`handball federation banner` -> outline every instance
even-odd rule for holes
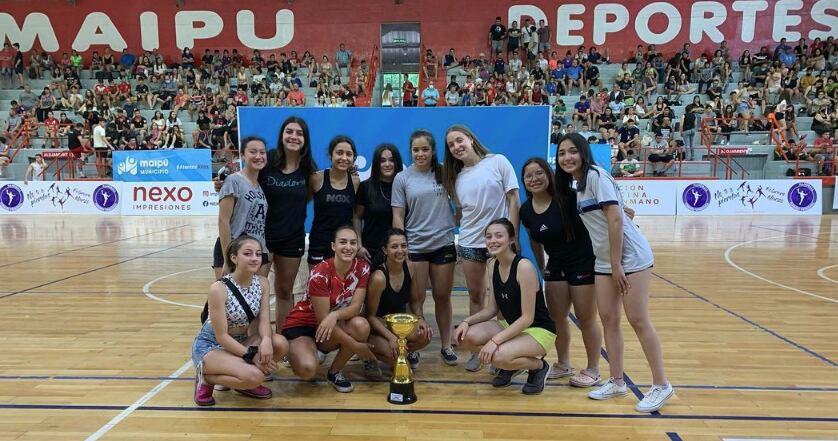
[[[759,215],[766,214],[789,215],[822,215],[822,181],[818,179],[794,180],[748,180],[678,181],[676,196],[678,200],[677,216],[706,215]]]
[[[122,205],[121,183],[72,181],[31,181],[25,184],[21,181],[0,182],[0,214],[120,214]]]

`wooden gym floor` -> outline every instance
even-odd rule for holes
[[[566,380],[551,381],[543,396],[527,397],[518,392],[523,376],[516,379],[517,387],[494,390],[488,374],[444,366],[438,358],[438,343],[425,351],[417,374],[419,403],[406,408],[386,403],[387,382],[364,378],[358,362],[345,369],[357,387],[353,394],[338,394],[321,380],[315,385],[295,380],[283,366],[270,386],[276,392],[272,400],[256,401],[228,392],[216,392],[217,406],[201,410],[192,403],[193,371],[189,358],[191,342],[199,326],[199,309],[212,276],[209,264],[216,228],[215,218],[42,216],[24,217],[1,216],[0,227],[0,440],[80,440],[84,439],[359,440],[525,439],[530,440],[712,440],[750,438],[838,440],[838,217],[678,218],[645,217],[638,220],[654,247],[656,258],[650,311],[663,340],[667,371],[677,393],[659,414],[643,415],[632,410],[638,395],[647,389],[651,377],[636,339],[626,325],[626,372],[635,394],[603,403],[587,399],[586,391],[568,387]],[[579,331],[573,329],[572,352],[575,367],[583,367],[584,354]],[[468,304],[461,288],[454,293],[455,315],[461,318]]]

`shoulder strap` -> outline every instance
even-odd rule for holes
[[[248,322],[252,322],[255,318],[254,314],[238,288],[228,277],[223,277],[221,280],[228,288],[232,293],[244,311],[248,319]]]

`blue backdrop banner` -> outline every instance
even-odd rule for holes
[[[267,140],[269,150],[277,147],[280,126],[289,115],[303,118],[309,126],[314,157],[320,169],[329,167],[327,148],[329,141],[338,134],[347,135],[355,141],[358,150],[357,167],[362,180],[369,176],[371,158],[376,146],[382,143],[392,143],[398,147],[406,166],[412,163],[408,145],[410,134],[417,129],[426,129],[435,134],[438,158],[442,162],[444,155],[444,137],[446,129],[453,124],[463,124],[470,128],[490,151],[507,156],[519,175],[523,164],[528,158],[536,156],[544,158],[549,149],[550,119],[550,108],[545,106],[502,107],[377,108],[283,108],[239,107],[239,137],[259,136]],[[526,197],[519,177],[522,201]],[[309,228],[312,216],[310,211],[306,222]],[[521,244],[527,244],[528,240],[521,240]]]
[[[128,182],[192,181],[210,181],[212,177],[210,150],[206,149],[175,149],[171,150],[141,151],[113,151],[114,180]]]

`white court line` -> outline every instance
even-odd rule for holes
[[[827,276],[826,277],[825,271],[832,268],[838,267],[838,265],[831,265],[819,269],[817,272],[817,275],[822,278],[828,281],[838,284],[838,280],[833,279]]]
[[[822,296],[803,290],[789,286],[773,281],[749,271],[745,269],[733,262],[730,256],[733,250],[739,247],[761,241],[786,237],[786,235],[777,235],[748,241],[733,245],[726,249],[724,256],[727,263],[738,270],[752,277],[781,288],[789,290],[802,294],[835,303],[838,303],[838,300]]]
[[[156,278],[147,283],[143,287],[143,293],[148,297],[154,300],[161,302],[178,306],[202,309],[203,306],[181,303],[161,298],[151,293],[150,288],[153,284],[161,280],[171,277],[192,272],[194,272],[207,269],[204,267],[200,267],[173,273]]]
[[[140,398],[113,418],[94,433],[87,437],[85,441],[96,441],[104,435],[124,419],[156,395],[192,366],[192,361],[189,360],[177,370],[170,375],[170,379],[165,380],[161,382]]]

